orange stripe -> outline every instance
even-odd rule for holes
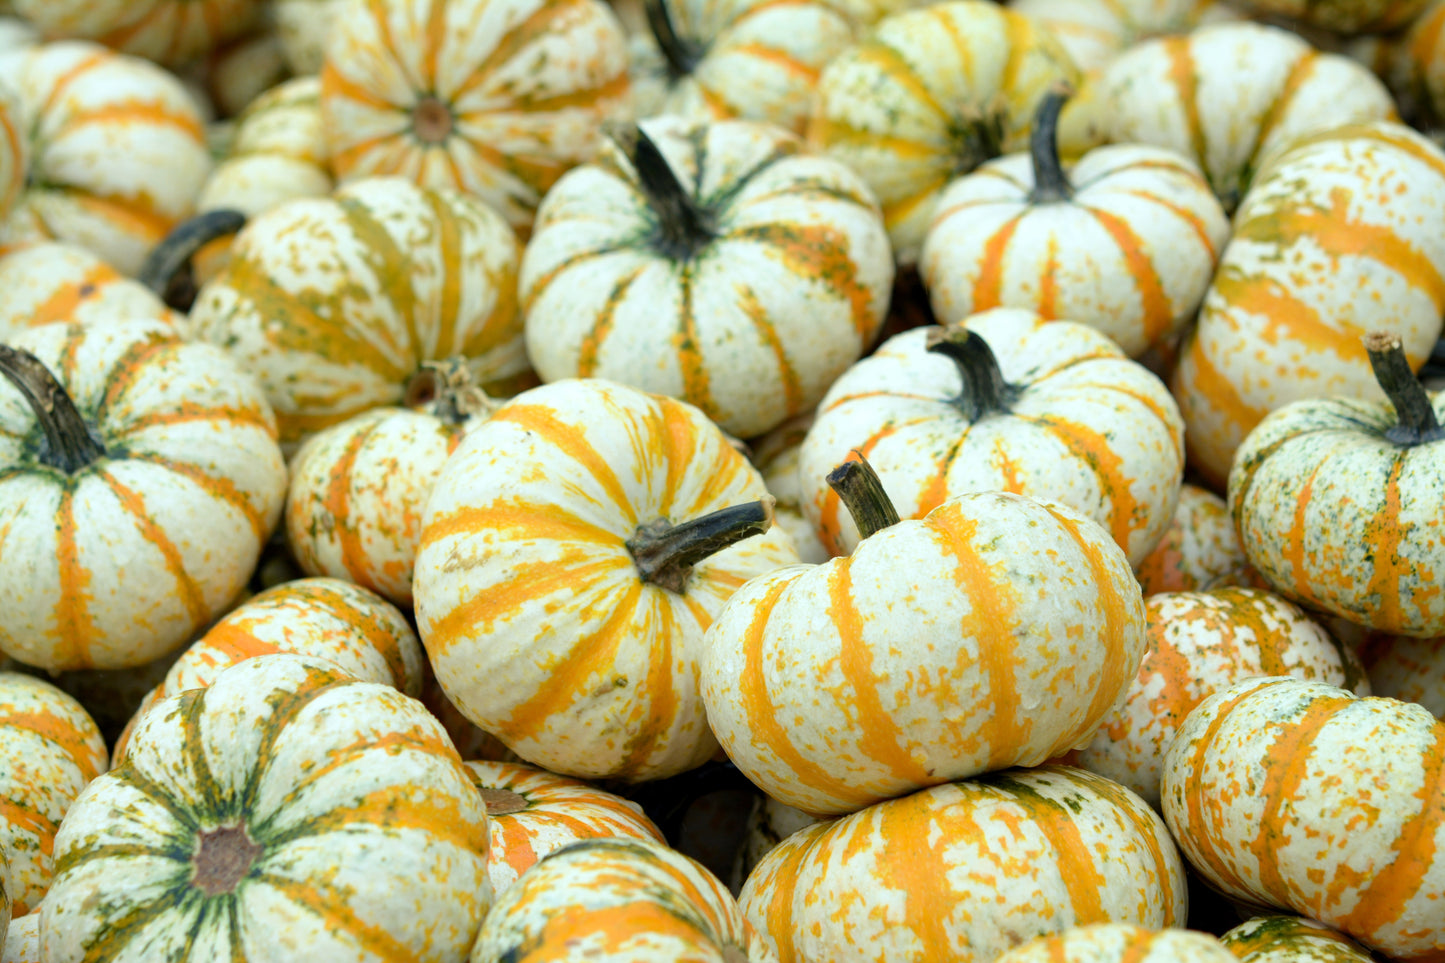
[[[1124,474],[1123,458],[1113,450],[1108,435],[1085,425],[1052,415],[1023,418],[1053,435],[1080,464],[1081,468],[1087,467],[1097,479],[1102,497],[1108,509],[1108,528],[1115,541],[1127,554],[1131,535],[1149,524],[1147,513],[1132,492],[1133,479]]]
[[[547,441],[568,458],[579,463],[596,481],[611,498],[615,506],[625,517],[630,527],[635,528],[639,523],[635,508],[628,493],[621,484],[609,463],[587,439],[586,432],[577,426],[563,422],[552,409],[539,405],[513,402],[498,409],[491,417],[492,423],[503,422],[515,424]]]
[[[1403,617],[1401,602],[1401,588],[1421,579],[1419,562],[1402,557],[1401,547],[1405,534],[1415,527],[1401,518],[1400,478],[1407,449],[1394,448],[1390,453],[1393,460],[1389,470],[1384,493],[1384,503],[1367,522],[1364,531],[1355,537],[1368,544],[1368,555],[1374,564],[1365,595],[1379,599],[1368,616],[1373,629],[1389,632],[1398,632],[1408,627],[1413,620]],[[1423,607],[1427,593],[1422,586],[1411,594],[1414,605]]]
[[[971,311],[977,312],[997,307],[1002,303],[1002,288],[1007,248],[1026,212],[1021,212],[997,229],[986,241],[979,261],[978,272],[973,285]]]
[[[625,299],[631,286],[650,265],[643,263],[617,280],[607,297],[597,311],[593,321],[580,342],[576,370],[579,377],[594,377],[600,364],[599,357],[602,346],[613,329],[616,311]],[[533,299],[542,292],[542,286],[536,284],[530,292]],[[563,266],[570,266],[573,262],[569,259]],[[547,279],[548,283],[555,278],[555,274]]]
[[[189,613],[190,621],[187,630],[188,635],[208,622],[212,615],[201,588],[188,571],[184,557],[166,532],[149,513],[145,500],[139,493],[123,484],[109,472],[102,470],[97,474],[104,478],[122,507],[132,518],[137,532],[160,553],[166,570],[174,581],[177,593]]]
[[[1125,262],[1130,276],[1139,292],[1143,315],[1141,319],[1147,343],[1154,344],[1172,327],[1173,310],[1158,273],[1142,241],[1125,220],[1100,209],[1086,208],[1113,240]]]
[[[97,639],[97,630],[89,607],[93,597],[89,588],[92,578],[90,569],[82,565],[75,515],[75,488],[67,485],[61,491],[56,517],[56,531],[59,595],[55,608],[55,628],[50,634],[54,641],[55,662],[67,668],[88,668],[91,664],[91,650]]]

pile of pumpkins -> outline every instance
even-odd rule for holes
[[[11,0],[0,4],[0,885],[2,961],[716,961],[726,963],[1445,960],[1445,394],[1427,390],[1445,375],[1445,0],[300,0]]]

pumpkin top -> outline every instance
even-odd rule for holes
[[[648,25],[665,61],[670,81],[674,82],[691,74],[706,54],[706,50],[679,35],[672,21],[666,0],[644,0],[644,8]]]
[[[71,476],[106,456],[106,448],[95,436],[65,389],[40,360],[24,349],[0,344],[0,373],[18,389],[31,409],[43,434],[36,456],[38,462]]]
[[[1065,84],[1060,83],[1051,88],[1039,104],[1030,136],[1030,153],[1034,174],[1034,187],[1030,195],[1030,200],[1034,205],[1066,201],[1073,195],[1073,188],[1063,168],[1059,153],[1057,132],[1060,112],[1073,91]]]
[[[681,182],[652,138],[636,124],[611,128],[609,135],[635,170],[638,185],[657,217],[657,226],[651,242],[664,256],[677,260],[688,260],[716,237],[716,218],[714,212],[696,202]]]
[[[960,394],[948,402],[969,422],[976,422],[989,415],[1007,412],[1023,389],[1006,381],[995,356],[983,337],[958,324],[928,332],[927,351],[948,357],[957,367],[961,382]]]

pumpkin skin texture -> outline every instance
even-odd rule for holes
[[[1178,929],[1152,930],[1135,925],[1116,923],[1100,923],[1068,929],[1060,933],[1036,938],[997,957],[997,963],[1132,963],[1235,963],[1235,957],[1215,938],[1205,933]]]
[[[518,242],[503,220],[482,202],[454,191],[422,189],[400,178],[374,178],[343,187],[328,197],[291,200],[250,221],[236,237],[227,269],[200,290],[190,316],[198,337],[222,345],[256,374],[277,412],[283,443],[292,447],[308,435],[374,407],[397,404],[425,362],[460,355],[469,359],[473,377],[483,388],[505,394],[529,375],[515,297]]]
[[[56,323],[98,324],[122,320],[154,319],[171,325],[182,335],[189,330],[185,317],[167,308],[158,296],[141,284],[125,276],[85,248],[53,241],[29,245],[0,258],[0,289],[6,292],[0,303],[0,342],[8,341],[25,329]]]
[[[125,668],[142,665],[180,646],[224,610],[245,585],[280,513],[287,478],[272,413],[255,382],[214,346],[182,342],[169,327],[157,322],[117,322],[88,328],[57,324],[27,331],[11,343],[32,352],[70,394],[92,443],[101,444],[99,456],[69,472],[54,466],[33,411],[9,381],[0,382],[0,564],[6,572],[31,574],[0,580],[0,649],[20,661],[55,671],[82,668]]]
[[[1417,638],[1379,633],[1367,633],[1360,647],[1360,656],[1368,672],[1373,694],[1422,705],[1438,719],[1445,720],[1445,637]]]
[[[58,824],[82,789],[108,767],[108,753],[99,729],[76,700],[48,683],[24,674],[0,672],[0,799],[4,800],[0,831],[0,849],[8,858],[7,892],[13,917],[22,917],[36,908],[50,884],[54,869],[52,849]]]
[[[1382,399],[1359,337],[1374,328],[1399,334],[1413,368],[1421,365],[1439,336],[1445,303],[1445,238],[1428,225],[1445,215],[1445,155],[1424,137],[1398,124],[1345,126],[1297,140],[1261,171],[1235,218],[1235,230],[1170,383],[1185,420],[1190,465],[1210,484],[1222,490],[1240,443],[1266,414],[1293,401],[1336,396]]]
[[[604,147],[596,163],[573,170],[547,195],[522,261],[520,285],[528,354],[544,382],[573,376],[606,378],[689,401],[729,433],[750,438],[816,406],[829,384],[871,344],[887,309],[894,269],[875,200],[859,178],[837,162],[804,154],[800,140],[771,126],[738,121],[708,124],[663,117],[642,123],[637,145],[626,152],[617,142]],[[685,202],[695,212],[676,216],[668,207]]]
[[[784,840],[793,834],[816,823],[819,819],[765,795],[757,795],[747,821],[742,845],[737,852],[730,880],[730,889],[736,894],[761,860]]]
[[[1337,931],[1311,920],[1287,916],[1255,917],[1223,934],[1219,939],[1243,963],[1372,963],[1373,958],[1367,950]]]
[[[692,406],[601,380],[575,380],[540,386],[499,407],[448,458],[427,502],[413,583],[419,632],[443,690],[466,716],[528,761],[560,774],[586,778],[657,779],[699,766],[717,751],[696,686],[703,634],[730,595],[749,578],[798,561],[785,533],[774,529],[695,561],[678,591],[642,579],[626,542],[659,517],[678,525],[767,495],[763,480],[719,430]]]
[[[356,681],[328,662],[289,654],[252,659],[221,674],[210,688],[187,691],[161,703],[139,723],[125,763],[94,781],[72,807],[55,843],[58,871],[41,916],[43,958],[54,963],[101,958],[117,961],[293,958],[300,946],[313,959],[463,961],[492,898],[486,871],[488,816],[445,732],[418,702],[387,686]]]
[[[1209,695],[1237,681],[1258,675],[1287,676],[1326,683],[1369,695],[1372,691],[1358,658],[1297,607],[1268,592],[1249,588],[1228,588],[1207,592],[1164,593],[1145,599],[1148,646],[1125,695],[1106,716],[1091,743],[1066,757],[1067,761],[1117,781],[1157,808],[1160,802],[1159,779],[1166,751],[1187,714]]]
[[[1222,894],[1251,904],[1280,906],[1330,925],[1373,949],[1400,960],[1437,958],[1445,947],[1438,906],[1445,897],[1445,861],[1433,843],[1440,831],[1445,795],[1440,776],[1445,750],[1445,726],[1421,707],[1388,699],[1360,698],[1329,685],[1288,678],[1254,678],[1218,691],[1189,714],[1167,753],[1162,778],[1163,811],[1171,831],[1193,866]]]
[[[124,274],[135,275],[149,250],[194,209],[194,200],[211,167],[201,119],[193,100],[180,81],[153,64],[87,42],[65,41],[0,52],[0,78],[17,93],[28,133],[29,175],[26,188],[0,231],[0,254],[34,241],[58,240],[85,246]]]
[[[517,881],[519,877],[548,854],[583,839],[623,837],[665,842],[659,830],[635,803],[582,782],[522,764],[486,761],[469,761],[464,764],[485,805],[489,816],[490,838],[488,869],[494,895],[500,895]]]
[[[1015,0],[1008,5],[1010,9],[1046,26],[1058,39],[1076,65],[1092,79],[1121,53],[1132,46],[1150,38],[1184,33],[1203,23],[1239,16],[1215,0]]]
[[[92,40],[123,52],[174,67],[185,64],[215,47],[220,41],[242,34],[252,23],[259,5],[255,0],[13,0],[16,11],[49,37]]]
[[[547,856],[497,899],[472,949],[470,963],[567,961],[583,959],[596,963],[775,963],[776,958],[749,929],[727,889],[699,863],[656,842],[634,839],[596,839],[572,844]]]
[[[1048,29],[985,0],[953,0],[885,17],[864,40],[835,57],[823,71],[808,137],[830,156],[857,171],[879,199],[896,258],[901,265],[915,263],[940,192],[955,177],[998,155],[1023,148],[1038,103],[1053,82],[1078,82],[1077,69]]]
[[[1203,488],[1186,482],[1181,488],[1174,518],[1156,547],[1134,570],[1146,597],[1162,592],[1193,592],[1251,584],[1252,573],[1241,545],[1226,500]]]
[[[1094,922],[1125,922],[1153,928],[1183,925],[1188,907],[1183,865],[1161,819],[1132,793],[1101,777],[1071,767],[1051,766],[1028,770],[1011,770],[923,790],[793,834],[765,857],[743,887],[738,904],[784,963],[870,963],[882,955],[891,963],[925,963],[940,959],[983,963],[1030,938]]]
[[[5,936],[3,956],[0,956],[0,963],[44,963],[40,954],[39,927],[39,913],[32,913],[12,921]]]
[[[873,464],[902,518],[921,518],[948,497],[970,491],[1003,490],[1070,506],[1103,525],[1127,553],[1131,565],[1140,562],[1159,542],[1175,511],[1184,465],[1182,424],[1171,396],[1154,375],[1132,361],[1104,334],[1081,324],[1048,321],[1022,309],[996,309],[970,317],[963,326],[986,341],[1008,386],[1000,407],[974,420],[966,409],[959,365],[925,348],[933,328],[913,329],[888,340],[877,351],[845,372],[825,395],[800,453],[800,473],[806,493],[804,508],[829,550],[842,554],[857,545],[857,528],[822,479],[855,448]]]
[[[847,813],[914,790],[1016,765],[1036,765],[1086,740],[1130,683],[1145,649],[1143,598],[1124,556],[1104,530],[1077,512],[1002,492],[984,492],[951,498],[920,521],[903,521],[868,536],[848,556],[814,567],[790,567],[755,578],[737,591],[707,634],[701,682],[709,723],[729,757],[764,793],[813,815]]]
[[[528,230],[539,200],[566,169],[589,158],[596,149],[600,122],[629,109],[626,43],[620,22],[602,0],[371,0],[353,3],[331,23],[322,73],[322,107],[333,169],[342,182],[375,175],[399,175],[431,188],[453,188],[477,195],[520,231]]]

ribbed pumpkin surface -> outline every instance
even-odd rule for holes
[[[1219,941],[1205,933],[1176,929],[1154,930],[1128,924],[1102,923],[1072,928],[1054,935],[1034,939],[997,957],[997,963],[1234,963],[1234,957]]]
[[[124,52],[175,67],[185,65],[223,41],[246,30],[255,20],[260,4],[257,0],[13,0],[14,9],[50,37],[85,38]]]
[[[1265,916],[1249,920],[1221,935],[1221,941],[1243,963],[1370,963],[1374,958],[1367,950],[1337,931],[1311,920],[1289,916]]]
[[[167,308],[159,297],[139,283],[127,277],[85,248],[70,244],[41,242],[18,249],[0,259],[0,289],[6,292],[0,303],[0,341],[7,341],[25,329],[56,323],[75,323],[86,325],[124,320],[156,319],[172,325],[182,334],[188,329],[185,317]]]

